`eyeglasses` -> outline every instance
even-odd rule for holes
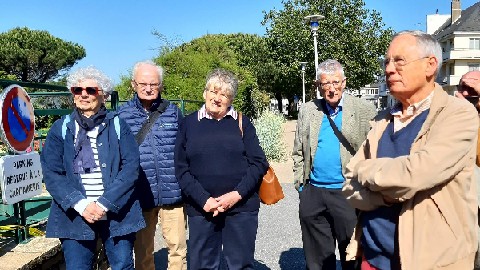
[[[134,79],[133,82],[137,87],[143,88],[141,89],[146,89],[148,85],[151,89],[158,89],[160,85],[160,83],[148,83],[136,82]]]
[[[92,95],[94,96],[98,95],[98,92],[101,91],[103,91],[97,87],[83,87],[78,86],[74,87],[71,87],[70,89],[72,93],[72,94],[77,95],[82,95],[83,91],[84,89],[88,95]]]
[[[206,91],[210,93],[213,95],[216,95],[214,96],[220,95],[221,98],[228,100],[229,98],[229,97],[226,93],[222,91],[208,90]]]
[[[329,89],[333,84],[334,88],[337,88],[341,86],[341,85],[346,79],[344,78],[343,80],[339,81],[326,82],[322,83],[323,82],[318,81],[318,84],[324,89]]]
[[[392,62],[397,70],[403,70],[403,67],[409,64],[423,59],[430,58],[430,56],[427,56],[419,58],[409,61],[404,60],[406,59],[400,57],[396,58],[386,58],[384,61],[384,69]]]

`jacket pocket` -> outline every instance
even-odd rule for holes
[[[425,239],[424,248],[428,248],[432,249],[429,253],[436,263],[436,265],[442,266],[450,264],[467,255],[467,245],[465,245],[465,238],[463,235],[464,231],[458,217],[453,208],[453,202],[450,201],[450,198],[445,198],[446,194],[443,192],[437,192],[431,196],[430,202],[427,205],[427,211],[423,220],[425,227],[424,233],[429,236]]]

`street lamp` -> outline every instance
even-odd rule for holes
[[[324,17],[323,15],[309,15],[304,18],[306,23],[309,24],[314,40],[315,63],[315,79],[317,79],[318,58],[317,43],[317,38],[318,34],[317,33],[319,26],[319,21],[325,18]],[[321,98],[320,97],[319,93],[317,88],[317,98]]]
[[[305,104],[305,77],[304,79],[305,75],[305,71],[307,62],[299,62],[300,66],[301,64],[302,81],[302,85],[303,93],[302,91],[303,95],[302,104]]]

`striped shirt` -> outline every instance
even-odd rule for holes
[[[74,206],[74,210],[75,208],[81,215],[90,202],[94,202],[104,193],[104,189],[101,170],[99,162],[98,151],[96,141],[98,134],[99,127],[98,126],[91,130],[87,132],[87,136],[90,141],[91,147],[93,151],[96,167],[89,171],[85,173],[81,173],[80,175],[83,187],[85,188],[87,198],[83,199]],[[106,211],[109,210],[99,203],[96,203]],[[76,130],[79,130],[79,125],[75,122],[76,126]],[[106,220],[106,215],[105,215],[99,220]],[[76,143],[78,132],[75,138],[75,143]]]
[[[98,150],[96,144],[96,139],[98,135],[98,126],[92,130],[87,132],[87,137],[89,138],[91,146],[93,151],[96,167],[91,170],[86,172],[87,173],[80,174],[81,179],[86,192],[87,199],[92,199],[90,200],[95,201],[103,194],[104,190],[101,171],[99,163]]]
[[[394,132],[396,132],[407,126],[414,119],[424,111],[430,108],[432,100],[434,94],[433,90],[426,98],[416,103],[410,105],[406,110],[405,116],[403,113],[402,104],[399,102],[392,108],[390,112],[394,117]]]

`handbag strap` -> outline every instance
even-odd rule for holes
[[[145,140],[146,136],[149,132],[151,129],[153,125],[160,116],[166,109],[170,103],[167,100],[163,99],[162,102],[154,112],[152,112],[148,118],[143,124],[141,128],[135,137],[136,140],[138,145],[139,145]]]
[[[336,136],[342,144],[352,156],[355,155],[356,152],[353,147],[341,132],[338,128],[335,123],[331,118],[331,117],[328,112],[325,99],[321,99],[320,101],[324,114],[326,115],[329,122]]]
[[[241,132],[242,137],[243,139],[243,133],[242,118],[242,113],[240,112],[238,112],[238,118],[237,116],[238,120],[239,128]]]

